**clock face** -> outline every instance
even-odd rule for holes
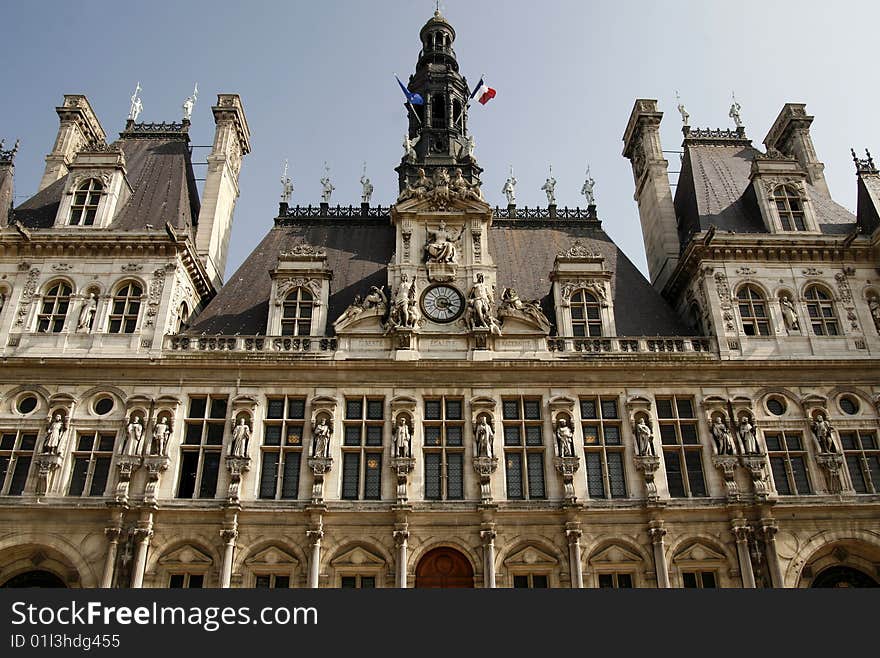
[[[460,316],[464,308],[464,299],[461,293],[453,287],[445,285],[436,285],[426,290],[422,299],[422,308],[425,314],[430,320],[440,323],[451,322]]]

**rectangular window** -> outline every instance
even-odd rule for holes
[[[624,466],[624,448],[622,440],[621,425],[617,398],[602,398],[593,397],[580,399],[580,404],[589,494],[591,498],[625,498],[627,494]]]
[[[226,423],[228,396],[191,396],[184,426],[184,440],[181,449],[181,467],[177,498],[214,498],[216,494]]]
[[[116,436],[115,433],[87,432],[79,432],[77,437],[73,454],[73,466],[71,478],[68,490],[68,495],[75,496],[101,496],[105,495]]]
[[[855,492],[861,494],[880,493],[880,447],[876,432],[861,430],[840,430],[839,434],[849,472]]]
[[[810,483],[806,466],[806,454],[801,432],[765,432],[764,436],[766,441],[771,469],[777,493],[781,495],[801,495],[813,493]]]
[[[633,588],[633,579],[631,574],[627,573],[606,573],[598,575],[599,588]]]
[[[263,422],[263,445],[261,449],[262,462],[259,495],[261,499],[297,499],[299,495],[300,468],[302,459],[305,422],[305,397],[275,397],[267,399],[266,416]]]
[[[184,573],[182,574],[171,574],[169,580],[169,588],[204,588],[204,574],[196,574]]]
[[[656,399],[658,421],[670,497],[702,497],[707,495],[702,463],[702,446],[700,442],[693,398],[680,396]]]
[[[545,453],[543,435],[542,404],[540,399],[534,398],[517,397],[502,399],[503,430],[505,449],[505,461],[507,480],[507,494],[509,499],[546,499],[544,464]],[[522,473],[525,465],[526,472]]]
[[[683,588],[704,588],[708,589],[717,587],[716,582],[715,572],[711,571],[686,571],[682,573]]]
[[[372,589],[376,588],[376,580],[375,576],[353,575],[355,576],[342,576],[340,583],[341,588],[349,588]]]
[[[384,399],[378,398],[354,397],[345,399],[345,419],[343,427],[343,449],[342,498],[352,500],[381,500],[381,491],[382,447],[384,443]]]
[[[547,574],[518,574],[513,576],[513,588],[538,588],[542,589],[549,588],[549,580]]]
[[[36,432],[21,431],[17,432],[12,431],[0,433],[0,495],[22,495],[26,488],[28,476],[37,441],[37,436]]]
[[[266,574],[258,574],[255,578],[255,588],[260,589],[286,589],[290,588],[290,578],[288,575]]]
[[[464,453],[463,436],[463,399],[440,397],[425,400],[425,419],[423,423],[425,483],[425,498],[433,500],[459,500],[463,498],[463,457]]]

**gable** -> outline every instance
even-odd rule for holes
[[[209,566],[213,564],[213,559],[203,551],[190,544],[186,544],[162,556],[158,562],[162,565],[184,565]]]

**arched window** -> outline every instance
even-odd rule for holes
[[[100,199],[104,189],[102,183],[96,179],[90,179],[82,184],[75,192],[71,208],[70,220],[69,224],[73,225],[90,226],[94,224],[96,214]]]
[[[441,94],[437,94],[432,97],[431,101],[432,127],[442,129],[447,127],[446,105],[445,95]]]
[[[834,307],[833,298],[826,290],[816,285],[810,285],[805,292],[805,296],[807,303],[807,309],[814,334],[818,336],[835,336],[840,335],[839,324]]]
[[[740,288],[737,294],[737,299],[744,332],[747,336],[770,336],[770,327],[765,299],[759,290],[753,286],[747,285]]]
[[[305,289],[300,287],[288,294],[284,301],[281,323],[281,334],[285,336],[309,336],[311,332],[311,327],[314,304],[313,295]]]
[[[572,293],[570,306],[572,321],[573,337],[602,336],[602,327],[599,302],[593,294],[582,289]]]
[[[177,322],[176,329],[175,333],[179,333],[187,328],[187,323],[189,316],[189,311],[186,302],[181,302],[177,314]]]
[[[52,285],[43,297],[37,324],[37,331],[44,333],[57,333],[61,331],[64,324],[70,301],[71,287],[62,281]]]
[[[783,230],[788,231],[803,231],[807,230],[803,202],[796,189],[786,185],[780,185],[774,190],[773,201],[775,202],[781,225]]]
[[[109,320],[109,333],[115,333],[126,334],[134,332],[137,324],[143,291],[142,287],[137,282],[128,282],[118,289],[113,298]]]

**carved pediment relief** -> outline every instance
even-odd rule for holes
[[[642,561],[641,557],[632,551],[620,545],[613,544],[600,551],[590,558],[589,563],[594,566],[600,567],[638,563]]]
[[[343,553],[331,561],[331,565],[336,568],[343,567],[380,567],[385,564],[385,560],[373,553],[362,547],[358,546]]]
[[[299,562],[294,556],[283,550],[275,546],[270,546],[258,552],[245,560],[245,564],[249,566],[288,566],[293,567],[298,566]]]
[[[472,197],[463,198],[456,196],[445,197],[430,193],[423,197],[414,197],[398,202],[396,208],[398,212],[418,213],[425,212],[456,212],[467,211],[490,212],[490,207],[486,202]]]
[[[674,562],[680,565],[685,565],[689,563],[699,563],[704,564],[708,562],[713,562],[726,563],[726,557],[720,553],[701,542],[695,542],[677,553],[674,558]]]
[[[549,567],[557,564],[557,559],[538,548],[534,546],[527,546],[509,556],[503,563],[507,566],[529,566],[527,567],[542,566]]]
[[[213,564],[213,559],[208,555],[199,549],[191,545],[184,545],[162,556],[159,560],[159,564],[167,566],[170,565],[185,565],[208,566]]]

